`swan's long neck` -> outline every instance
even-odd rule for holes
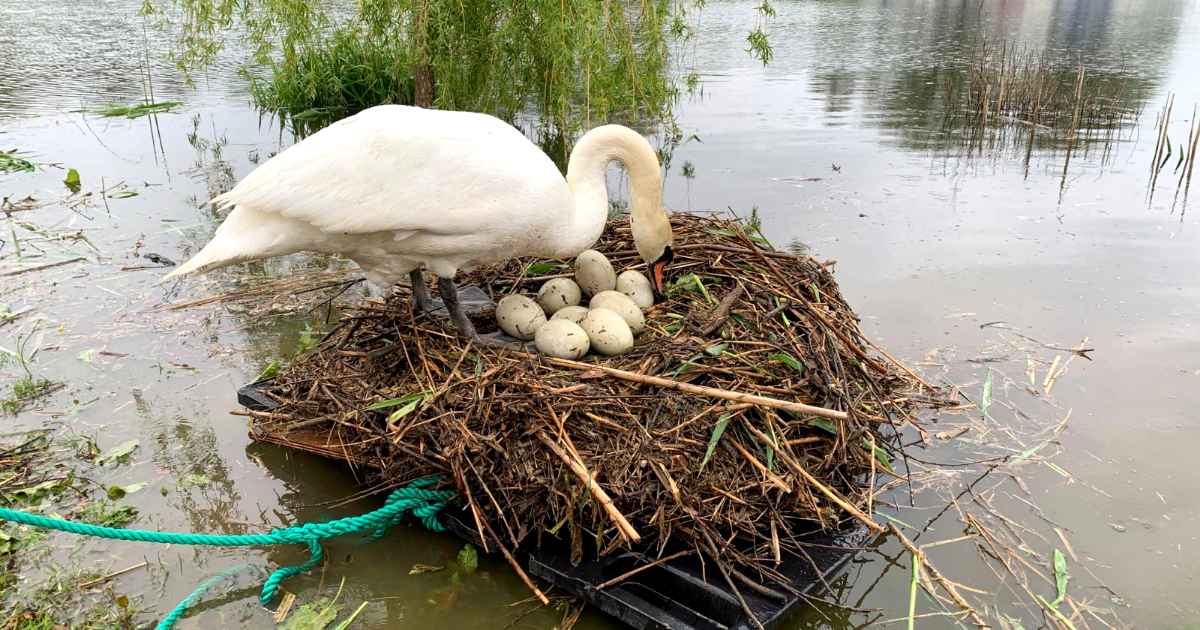
[[[608,217],[609,205],[606,177],[608,165],[615,160],[621,162],[629,173],[631,185],[632,219],[635,226],[635,236],[639,222],[653,213],[661,213],[662,180],[657,155],[645,138],[628,128],[616,125],[605,125],[591,130],[578,141],[570,156],[566,179],[573,196],[574,205],[566,225],[557,235],[555,246],[558,257],[571,257],[591,247],[601,235]]]

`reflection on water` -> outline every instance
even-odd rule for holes
[[[1195,3],[1179,1],[846,0],[777,2],[771,30],[776,59],[765,68],[741,52],[755,2],[709,2],[702,13],[694,63],[704,80],[703,97],[681,103],[677,128],[661,133],[669,207],[759,209],[767,236],[780,245],[836,261],[838,279],[869,333],[894,353],[975,393],[990,367],[1018,424],[1072,415],[1057,461],[1072,480],[1037,464],[1022,473],[1031,494],[1118,598],[1081,575],[1071,584],[1098,606],[1119,607],[1125,620],[1138,627],[1178,626],[1200,615],[1193,597],[1200,557],[1192,525],[1200,516],[1200,500],[1178,462],[1188,462],[1200,437],[1193,417],[1200,366],[1200,290],[1194,276],[1200,242],[1191,221],[1170,213],[1175,178],[1165,176],[1153,200],[1145,193],[1155,146],[1154,118],[1169,91],[1177,94],[1171,144],[1186,139],[1193,103],[1199,102],[1200,19]],[[84,4],[55,2],[0,6],[0,148],[18,148],[43,166],[34,174],[0,175],[0,196],[38,201],[18,217],[44,231],[85,235],[99,252],[84,263],[0,282],[0,302],[49,314],[58,327],[37,369],[71,385],[53,404],[96,400],[78,413],[78,431],[99,433],[102,447],[139,438],[145,463],[109,473],[111,483],[154,482],[131,498],[147,517],[138,525],[209,532],[246,531],[361,512],[372,502],[339,503],[354,489],[354,476],[331,463],[247,442],[245,422],[232,416],[235,390],[272,360],[291,355],[304,329],[324,330],[324,308],[280,317],[265,296],[250,308],[228,303],[181,312],[149,310],[155,305],[340,267],[338,261],[305,256],[268,261],[175,287],[155,287],[159,270],[135,270],[144,251],[183,261],[210,237],[221,219],[204,203],[292,141],[251,109],[234,65],[224,60],[188,89],[163,55],[170,43],[150,29],[143,38],[136,0]],[[508,622],[527,593],[503,564],[489,563],[456,593],[449,574],[406,575],[412,564],[446,565],[458,551],[457,541],[409,527],[366,549],[353,540],[335,543],[324,571],[288,585],[309,599],[347,577],[347,606],[372,598],[362,627],[445,626],[491,628]],[[1074,86],[1078,64],[1126,112],[1107,125],[1084,118],[1077,137],[997,119],[969,108],[975,53],[984,41],[1044,51],[1055,64],[1054,86]],[[825,606],[800,616],[795,627],[850,627],[905,615],[909,576],[905,553],[888,546],[861,557],[828,598],[872,613]],[[123,577],[134,590],[149,586],[161,612],[189,592],[199,579],[247,560],[259,565],[301,562],[304,550],[157,550],[121,545],[111,551],[125,559],[158,553],[169,571]],[[1097,348],[1094,362],[1077,361],[1050,394],[1024,394],[1024,358],[1005,355],[1009,363],[972,363],[1000,348],[980,323],[1004,320],[1038,338],[1073,344],[1086,335]],[[270,627],[247,577],[203,608],[195,624]],[[139,120],[103,119],[74,111],[142,100],[143,45],[150,49],[156,97],[186,102],[179,111]],[[936,562],[974,587],[992,589],[995,579],[968,550],[940,547]],[[137,192],[73,202],[61,184],[67,167],[79,169],[85,191]],[[73,243],[36,241],[46,259],[74,256]],[[928,541],[962,535],[953,515],[938,522]],[[520,623],[541,628],[559,622],[560,611],[541,611]],[[998,490],[997,506],[1016,516],[1024,504]],[[115,352],[86,365],[75,357],[89,348]],[[952,441],[935,454],[948,461],[964,455]],[[547,137],[542,143],[557,156],[565,150],[564,138]],[[610,626],[600,615],[588,614],[583,627]],[[25,413],[15,424],[42,424],[44,417]],[[1034,357],[1041,375],[1053,356]],[[952,625],[931,617],[921,627]],[[1054,538],[1033,550],[1046,555]]]

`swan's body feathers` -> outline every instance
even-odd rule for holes
[[[211,241],[198,253],[166,277],[172,278],[246,261],[306,251],[343,255],[359,265],[377,292],[407,279],[410,271],[423,267],[450,280],[458,270],[520,256],[571,257],[591,246],[604,228],[608,204],[605,175],[609,161],[620,158],[630,170],[634,198],[632,218],[634,239],[649,264],[669,247],[670,226],[661,208],[661,175],[654,151],[641,135],[612,124],[592,130],[577,143],[565,180],[551,160],[516,128],[489,115],[389,105],[374,107],[330,125],[279,153],[244,177],[233,189],[212,200],[216,207],[231,210]]]
[[[461,112],[443,112],[395,105],[372,108],[333,124],[279,153],[243,178],[233,189],[212,200],[220,208],[233,208],[210,244],[171,277],[248,260],[306,250],[345,255],[363,268],[371,282],[383,288],[402,280],[410,270],[423,265],[436,273],[452,276],[460,268],[507,258],[514,251],[542,256],[547,232],[563,222],[571,209],[571,192],[552,161],[518,130],[491,116]]]

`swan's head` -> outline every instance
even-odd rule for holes
[[[636,206],[631,216],[631,229],[636,248],[640,256],[647,265],[649,278],[656,295],[661,296],[665,294],[666,284],[669,278],[669,266],[673,259],[673,235],[668,217],[664,209],[659,205],[656,210],[639,212]]]

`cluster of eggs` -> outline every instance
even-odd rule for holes
[[[525,341],[533,340],[538,350],[544,354],[560,358],[579,359],[592,350],[607,356],[618,355],[633,348],[634,337],[646,327],[642,310],[653,305],[654,297],[650,281],[638,271],[629,270],[617,275],[608,259],[598,251],[588,250],[576,257],[574,278],[554,278],[543,284],[535,300],[519,294],[505,296],[497,305],[496,314],[499,327],[510,336]],[[590,297],[587,308],[580,305],[585,295]]]

